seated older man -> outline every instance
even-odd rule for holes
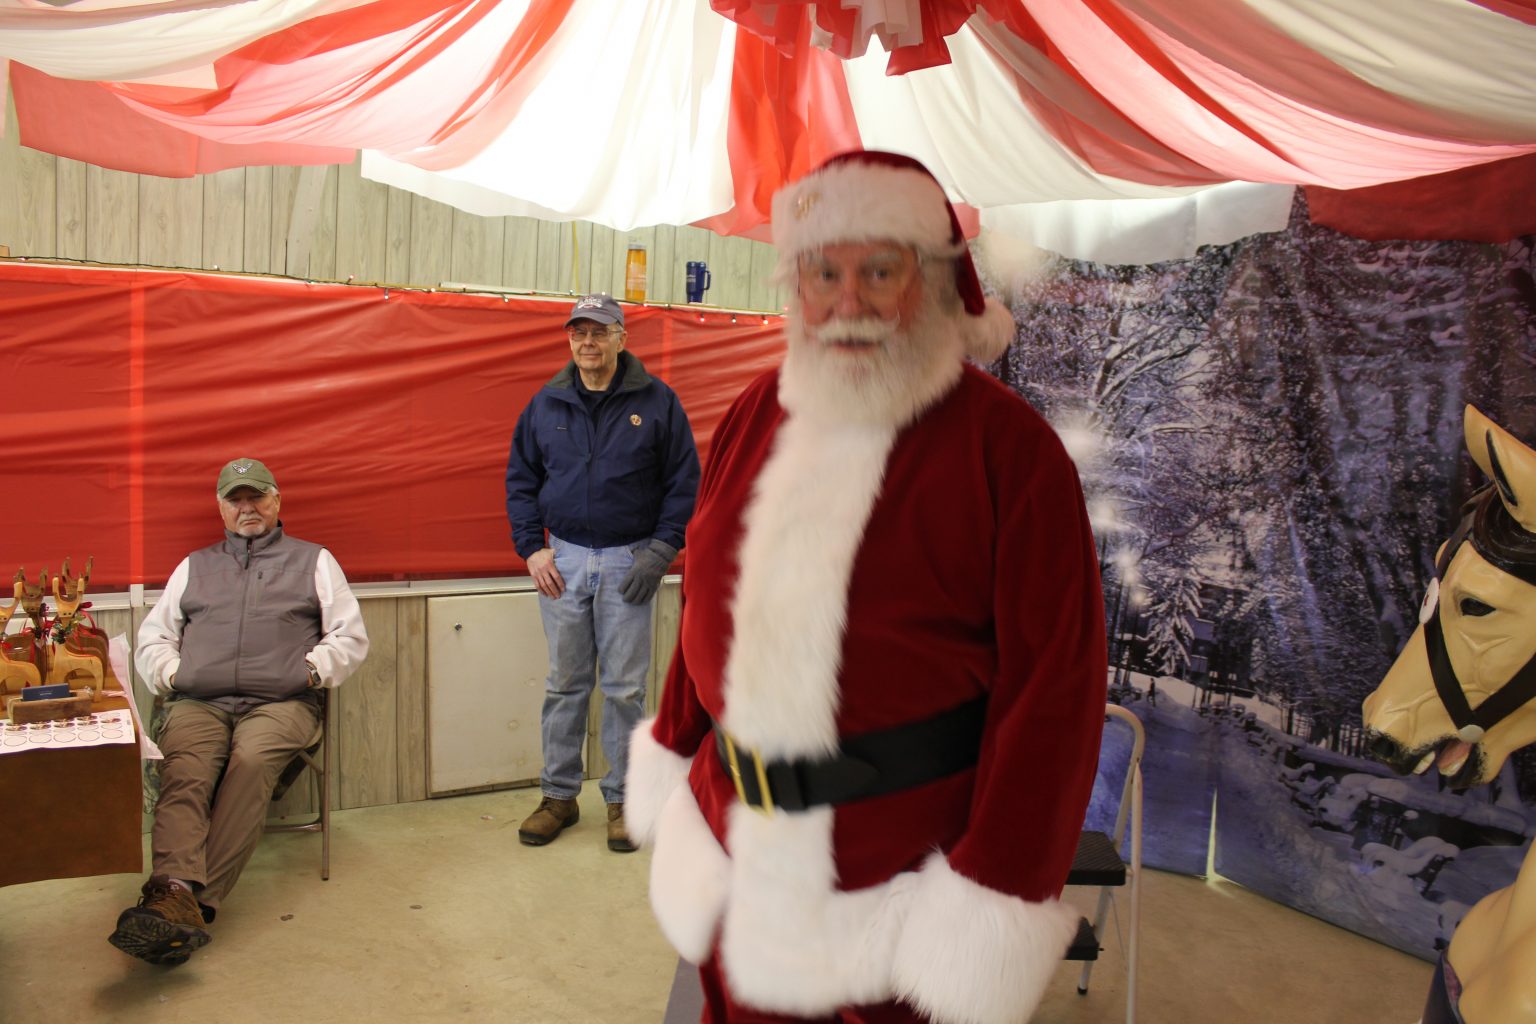
[[[282,768],[316,737],[320,705],[317,689],[339,685],[361,664],[369,649],[360,609],[337,562],[324,547],[286,535],[279,517],[281,498],[275,479],[263,463],[243,458],[228,462],[219,475],[216,489],[224,539],[189,555],[175,568],[162,597],[140,627],[135,663],[148,689],[169,699],[168,714],[159,742],[165,756],[160,770],[161,791],[153,828],[152,871],[137,905],[122,911],[109,941],[123,951],[152,963],[178,964],[212,940],[207,928],[259,842],[272,790]]]

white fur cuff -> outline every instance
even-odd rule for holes
[[[665,747],[654,738],[652,730],[655,718],[640,721],[631,734],[625,784],[625,824],[632,838],[641,845],[648,846],[654,842],[658,820],[668,798],[680,786],[685,785],[691,761]]]
[[[730,863],[701,814],[690,789],[683,787],[675,789],[663,808],[651,862],[650,883],[651,906],[663,934],[684,959],[699,965],[707,958],[714,943],[730,886]]]
[[[893,963],[893,982],[897,996],[941,1024],[1006,1024],[1029,1019],[1076,931],[1078,913],[1056,901],[1031,903],[984,887],[956,873],[940,853],[930,857],[904,896],[910,902]]]

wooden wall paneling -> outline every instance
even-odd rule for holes
[[[139,208],[138,175],[87,165],[86,174],[86,260],[116,264],[138,264]]]
[[[498,287],[503,284],[505,223],[502,217],[481,217],[454,208],[452,215],[452,246],[449,271],[442,280],[471,285]]]
[[[649,301],[660,303],[685,303],[686,296],[682,289],[682,269],[677,257],[677,241],[680,231],[700,229],[682,229],[669,225],[659,225],[654,228],[654,237],[650,265]]]
[[[246,168],[232,168],[197,178],[202,186],[202,213],[200,267],[235,272],[245,271],[246,189]]]
[[[584,221],[573,221],[565,223],[565,230],[560,233],[559,276],[560,287],[556,290],[578,295],[588,294],[591,289],[592,274],[591,270],[593,223]]]
[[[429,769],[426,744],[428,731],[427,714],[426,598],[396,598],[396,671],[397,801],[404,802],[426,799],[428,795]]]
[[[619,233],[608,227],[590,224],[591,233],[586,264],[589,274],[582,291],[587,294],[604,292],[622,297],[622,279],[616,287],[613,278],[613,256],[616,246],[615,240]]]
[[[318,169],[323,172],[323,183],[314,225],[314,233],[311,245],[311,261],[309,277],[315,280],[337,280],[338,196],[338,166],[334,165]]]
[[[299,167],[271,167],[270,213],[271,219],[268,273],[283,275],[293,274],[288,256],[289,224],[299,177]]]
[[[4,136],[0,138],[0,245],[8,245],[11,256],[53,257],[57,255],[56,157],[20,145],[18,127],[12,104],[6,103]]]
[[[361,177],[359,161],[337,168],[336,237],[336,256],[335,275],[338,280],[366,284],[380,284],[396,280],[388,276],[390,205],[389,187]]]
[[[246,168],[244,177],[243,238],[243,270],[247,273],[281,273],[280,265],[274,266],[273,225],[273,168],[268,166]]]
[[[748,309],[751,297],[752,263],[752,248],[755,243],[746,238],[722,236],[709,231],[709,255],[706,259],[710,270],[711,286],[704,296],[704,303],[732,309]]]
[[[772,277],[777,261],[777,252],[773,246],[762,243],[752,243],[750,276],[751,286],[747,308],[775,312],[781,311],[784,300],[781,288],[772,283]]]
[[[538,284],[538,243],[540,222],[533,218],[517,216],[503,217],[504,233],[503,267],[501,279],[504,287],[524,291],[535,291]]]
[[[363,284],[380,284],[388,281],[389,227],[390,222],[389,191],[387,186],[361,177],[358,166],[354,165],[338,168],[337,278]]]
[[[410,280],[410,265],[414,216],[414,196],[409,193],[386,187],[387,221],[385,231],[385,274],[383,284],[407,284]]]
[[[316,166],[298,167],[292,191],[287,194],[287,208],[274,207],[274,233],[281,230],[285,236],[283,273],[290,276],[311,279],[318,277],[315,255],[318,238],[317,225],[324,215],[322,206],[325,189],[325,168]]]
[[[88,188],[88,165],[64,158],[55,158],[55,193],[56,211],[54,256],[62,259],[87,260]]]
[[[570,222],[539,221],[535,275],[535,290],[547,293],[558,294],[568,292],[569,268],[560,264],[562,251],[569,253]]]
[[[405,282],[415,286],[435,288],[442,282],[451,279],[454,209],[446,204],[414,195],[412,206],[412,224],[408,275]]]
[[[139,226],[136,262],[154,266],[197,269],[203,266],[203,183],[199,177],[169,178],[150,175],[137,175]]]
[[[28,217],[20,204],[20,189],[16,187],[20,177],[21,150],[17,137],[19,131],[13,105],[8,99],[0,113],[4,120],[0,133],[0,245],[6,245],[13,256],[39,255],[24,248],[21,242],[21,232],[26,229]]]
[[[398,796],[398,755],[397,746],[398,700],[397,616],[394,599],[379,599],[361,601],[364,624],[369,638],[369,654],[360,669],[331,694],[337,701],[337,716],[333,723],[333,739],[337,742],[338,786],[336,808],[352,808],[396,803]]]

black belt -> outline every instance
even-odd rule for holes
[[[921,721],[842,739],[838,754],[828,758],[764,761],[754,751],[739,744],[715,723],[716,748],[743,802],[757,810],[801,811],[814,806],[839,804],[915,787],[970,768],[977,763],[985,718],[986,702],[984,696]]]

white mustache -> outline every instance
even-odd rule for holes
[[[858,341],[883,342],[889,340],[895,330],[898,321],[896,317],[886,320],[876,317],[869,316],[853,318],[832,318],[813,328],[808,328],[808,332],[819,342]]]

